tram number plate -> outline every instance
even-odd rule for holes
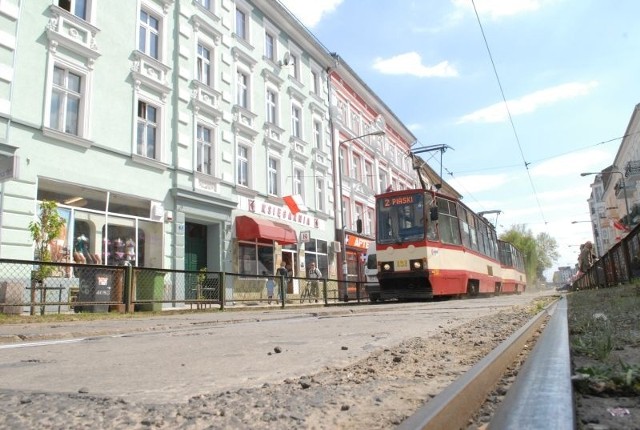
[[[399,260],[397,263],[397,268],[400,269],[407,269],[408,267],[408,261],[406,260]]]

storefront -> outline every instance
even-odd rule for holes
[[[348,280],[347,294],[349,299],[355,299],[357,296],[357,283],[360,282],[360,286],[365,281],[364,268],[368,246],[373,239],[352,233],[346,233],[345,237],[347,269],[347,282]],[[360,293],[360,298],[363,298],[364,290],[362,287]]]
[[[99,264],[120,266],[128,264],[140,267],[162,267],[163,245],[164,211],[160,213],[154,212],[154,207],[160,203],[108,191],[82,188],[76,185],[41,181],[38,191],[38,201],[49,200],[58,203],[58,211],[65,220],[65,227],[52,252],[53,260],[60,262],[72,262],[84,264]]]
[[[325,221],[312,216],[300,213],[293,215],[286,207],[282,207],[266,202],[242,197],[239,202],[239,207],[243,209],[236,212],[234,226],[236,245],[234,272],[241,274],[252,275],[274,274],[283,261],[292,279],[287,286],[288,293],[298,294],[300,289],[298,278],[306,278],[306,269],[311,261],[315,261],[324,276],[329,277],[336,269],[331,263],[327,238],[320,236],[325,234]]]

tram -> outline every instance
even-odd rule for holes
[[[421,300],[444,296],[477,296],[481,294],[494,294],[523,291],[526,281],[522,256],[516,248],[498,240],[494,226],[485,218],[473,212],[458,199],[433,191],[421,189],[390,191],[376,196],[376,248],[380,299]],[[505,250],[505,261],[501,261],[501,249]]]

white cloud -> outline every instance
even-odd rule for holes
[[[581,172],[598,171],[605,167],[602,160],[611,159],[610,154],[604,150],[596,149],[591,150],[562,155],[535,165],[530,170],[533,176],[555,177],[564,176],[571,176],[577,178]]]
[[[300,20],[306,27],[311,28],[317,25],[324,15],[332,12],[341,4],[343,0],[315,0],[311,1],[307,0],[279,0],[282,4]]]
[[[443,61],[433,66],[426,66],[422,64],[421,56],[416,52],[409,52],[386,59],[378,58],[374,60],[373,68],[384,74],[397,75],[411,75],[419,77],[454,77],[459,75],[454,66],[450,65],[448,61]]]
[[[492,19],[498,19],[502,17],[511,16],[527,12],[539,10],[543,2],[539,0],[476,0],[475,5],[480,17],[488,15]],[[456,9],[463,11],[469,10],[473,11],[473,4],[468,0],[451,0]]]
[[[507,101],[510,113],[513,116],[534,112],[541,107],[560,101],[586,95],[599,84],[595,80],[587,83],[579,83],[577,82],[564,84],[531,93],[520,98]],[[468,114],[459,119],[458,124],[462,123],[473,122],[480,123],[484,122],[489,123],[502,122],[508,119],[507,111],[503,101]]]
[[[509,180],[509,176],[505,174],[495,174],[493,175],[472,175],[456,177],[447,180],[452,186],[458,190],[461,194],[466,195],[477,192],[490,190],[498,187],[504,184]]]

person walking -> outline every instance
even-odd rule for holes
[[[276,272],[276,274],[279,278],[279,282],[278,295],[279,299],[284,303],[284,298],[286,294],[286,284],[288,281],[289,273],[286,267],[286,261],[282,260],[279,267]]]
[[[592,245],[591,241],[587,241],[582,247],[579,257],[579,265],[578,269],[582,274],[586,273],[593,264]]]
[[[267,292],[268,304],[270,305],[273,298],[273,295],[275,287],[275,282],[273,278],[273,277],[268,276],[267,278],[266,285]],[[264,271],[262,272],[263,276],[267,276],[267,273],[268,272]]]
[[[308,277],[311,281],[310,280],[311,291],[311,295],[315,298],[315,302],[318,303],[319,291],[319,280],[322,276],[321,272],[316,266],[315,262],[311,262],[309,265]]]

